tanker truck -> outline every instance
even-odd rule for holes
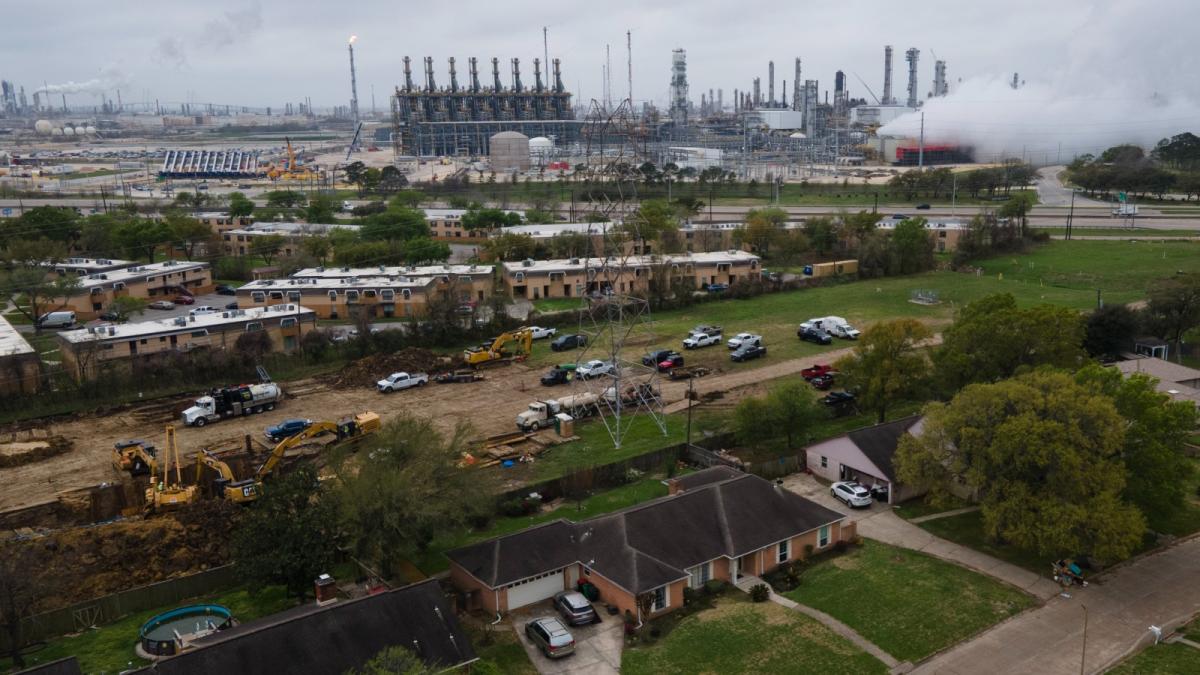
[[[283,393],[275,383],[268,383],[245,385],[214,389],[207,395],[196,399],[193,405],[182,412],[181,417],[184,425],[200,427],[208,423],[231,417],[259,413],[265,410],[273,410],[276,404],[282,400]]]

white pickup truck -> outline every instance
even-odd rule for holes
[[[398,372],[390,375],[386,378],[377,382],[377,387],[380,393],[386,393],[393,392],[416,386],[422,386],[428,382],[428,375],[424,373],[415,373],[411,374],[404,372]]]
[[[692,349],[719,344],[723,341],[721,332],[694,332],[687,338],[683,340],[683,346],[687,349]]]

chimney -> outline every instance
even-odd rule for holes
[[[335,581],[329,574],[322,574],[314,581],[316,601],[317,606],[325,606],[337,601],[336,595],[337,591]]]

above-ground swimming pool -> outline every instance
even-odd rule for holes
[[[153,617],[141,627],[139,634],[141,649],[151,656],[166,656],[176,654],[182,645],[191,639],[197,638],[234,625],[234,619],[229,609],[223,606],[210,604],[180,607]]]

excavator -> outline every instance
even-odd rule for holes
[[[262,488],[262,482],[255,478],[238,480],[227,463],[215,454],[207,450],[202,450],[196,457],[196,483],[200,484],[205,466],[217,472],[220,477],[215,483],[216,491],[225,499],[235,503],[248,503],[255,500],[261,496]]]
[[[267,177],[273,180],[289,180],[306,181],[310,179],[315,178],[315,174],[307,166],[298,166],[296,155],[290,142],[290,138],[285,137],[288,160],[286,168],[282,168],[272,165],[267,172]]]
[[[148,512],[176,508],[195,502],[199,497],[199,490],[197,485],[183,486],[181,462],[175,436],[175,427],[169,424],[166,428],[166,439],[161,478],[157,475],[157,470],[152,476],[152,483],[145,493],[145,508]],[[175,483],[169,483],[172,462],[175,469]]]
[[[157,473],[157,460],[155,447],[142,440],[125,440],[115,443],[112,455],[112,464],[117,471],[128,471],[131,476],[150,475]]]
[[[505,332],[494,339],[490,345],[486,344],[479,348],[465,350],[463,354],[464,364],[473,368],[478,368],[510,362],[514,360],[522,360],[532,352],[532,330],[527,327],[521,327],[514,330]],[[515,353],[509,353],[506,348],[509,342],[516,342]]]
[[[266,477],[271,474],[284,458],[288,450],[299,445],[308,439],[328,433],[336,435],[338,442],[359,439],[380,429],[382,423],[378,414],[367,411],[335,423],[327,421],[315,422],[305,430],[280,442],[274,449],[269,457],[256,471],[254,479],[260,482]]]

